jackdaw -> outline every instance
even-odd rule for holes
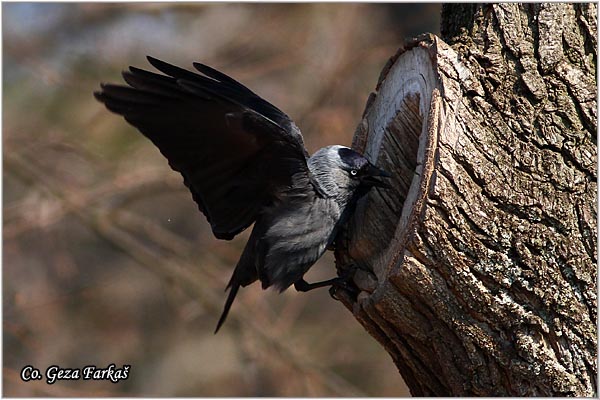
[[[340,227],[347,220],[357,201],[374,186],[389,187],[380,177],[389,177],[388,173],[376,167],[363,156],[347,147],[336,145],[323,148],[310,157],[306,150],[300,130],[286,114],[232,78],[204,64],[192,64],[200,74],[183,69],[151,57],[146,58],[161,74],[133,67],[122,73],[127,85],[101,84],[101,89],[93,95],[111,111],[121,115],[156,145],[173,169],[181,174],[200,210],[206,217],[216,238],[230,240],[253,223],[253,230],[227,286],[230,291],[216,328],[215,334],[224,322],[239,288],[260,280],[264,289],[273,286],[281,292],[293,284],[297,290],[304,291],[337,283],[340,278],[309,284],[302,277],[333,243]]]

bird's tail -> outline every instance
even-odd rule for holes
[[[239,289],[240,285],[238,282],[230,282],[227,288],[231,287],[230,291],[228,296],[222,313],[218,322],[214,333],[216,334],[219,330],[222,325],[225,321],[227,317],[228,313],[235,298]]]
[[[224,308],[216,327],[215,334],[217,333],[226,319],[233,302],[241,285],[244,287],[252,283],[257,280],[257,268],[255,262],[256,257],[254,251],[256,246],[255,239],[256,236],[254,228],[248,242],[225,290],[230,289]]]

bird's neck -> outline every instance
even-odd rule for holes
[[[311,166],[309,162],[309,167],[311,175],[311,182],[321,197],[330,199],[336,202],[341,212],[353,201],[353,192],[347,189],[346,180],[342,173],[336,169],[322,166]]]

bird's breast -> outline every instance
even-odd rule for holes
[[[289,204],[279,210],[273,210],[273,218],[263,237],[264,263],[263,267],[269,282],[281,289],[285,289],[303,276],[306,272],[326,251],[341,215],[341,211],[335,202],[330,199],[317,198],[306,204]]]

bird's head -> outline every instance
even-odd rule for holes
[[[387,182],[381,179],[392,177],[389,173],[377,167],[367,160],[366,158],[350,148],[340,146],[340,147],[337,151],[339,156],[340,162],[339,168],[346,172],[352,183],[351,186],[362,186],[366,188],[376,187],[391,188],[391,185]]]
[[[347,147],[337,145],[335,146],[329,146],[319,150],[309,159],[309,166],[313,174],[326,193],[342,200],[349,201],[351,197],[358,193],[362,195],[367,193],[370,188],[374,187],[391,188],[390,184],[382,179],[390,177],[389,173],[375,166],[366,158],[357,152]]]

